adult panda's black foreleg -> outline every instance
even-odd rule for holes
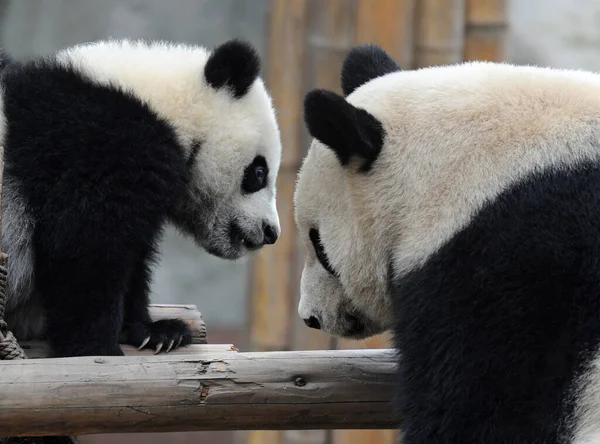
[[[149,248],[147,253],[142,256],[132,271],[130,278],[128,289],[125,295],[124,308],[123,342],[142,348],[146,347],[155,349],[157,353],[163,350],[167,352],[176,347],[190,344],[192,336],[190,329],[184,321],[177,319],[165,319],[153,322],[150,316],[148,308],[151,277],[151,264],[154,257],[154,248]]]

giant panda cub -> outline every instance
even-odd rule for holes
[[[260,61],[254,49],[243,41],[231,40],[211,51],[199,47],[157,42],[111,40],[75,46],[46,57],[23,63],[3,61],[0,101],[0,143],[4,148],[2,246],[8,257],[7,322],[18,339],[47,338],[54,356],[123,355],[119,341],[164,352],[191,342],[190,330],[182,320],[169,319],[152,322],[148,310],[151,270],[164,224],[172,223],[212,255],[234,260],[277,240],[280,228],[275,199],[281,148],[279,132],[271,100],[259,75]]]
[[[403,444],[559,444],[600,443],[600,76],[592,73],[480,62],[402,71],[385,52],[374,46],[358,46],[348,54],[341,72],[343,96],[324,90],[313,90],[305,97],[305,120],[313,141],[299,174],[295,198],[296,223],[308,251],[302,276],[299,313],[308,326],[341,337],[364,338],[392,329],[399,356],[397,401]]]

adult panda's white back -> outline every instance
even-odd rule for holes
[[[345,98],[328,91],[311,91],[305,99],[305,119],[314,139],[299,174],[295,200],[297,226],[307,251],[298,310],[307,325],[341,337],[364,338],[392,328],[400,353],[397,404],[402,415],[403,442],[410,444],[469,442],[547,444],[596,442],[600,437],[599,354],[600,342],[600,224],[600,76],[590,73],[488,63],[469,63],[402,72],[380,48],[368,46],[352,49],[341,72]]]

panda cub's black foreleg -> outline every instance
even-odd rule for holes
[[[187,345],[191,343],[192,337],[190,329],[186,323],[179,319],[165,319],[153,322],[148,311],[151,274],[150,266],[155,252],[151,249],[148,253],[141,258],[132,271],[124,302],[123,342],[136,346],[141,349],[145,347],[152,348],[157,353],[162,350],[166,352],[178,347]]]
[[[46,318],[46,335],[55,357],[80,356],[117,356],[124,355],[119,343],[124,331],[126,343],[164,350],[191,343],[191,331],[183,321],[175,319],[152,322],[148,312],[150,273],[149,265],[153,252],[152,247],[159,237],[159,226],[144,226],[140,219],[132,230],[125,230],[120,218],[115,218],[111,212],[102,212],[98,205],[89,214],[81,213],[73,214],[67,209],[61,212],[57,205],[51,216],[38,225],[35,237],[36,289],[41,294]]]
[[[123,319],[123,297],[128,280],[128,272],[126,268],[120,268],[118,263],[113,263],[102,258],[100,254],[92,254],[88,257],[97,257],[94,264],[84,258],[54,250],[54,251],[38,253],[37,262],[48,261],[45,265],[37,267],[36,285],[42,296],[46,317],[46,337],[51,347],[54,357],[87,356],[119,356],[123,354],[119,344],[119,336]]]

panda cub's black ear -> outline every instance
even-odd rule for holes
[[[344,60],[341,72],[341,83],[343,92],[345,96],[349,95],[357,88],[371,80],[389,73],[400,71],[400,68],[390,55],[377,45],[369,44],[357,46],[351,49]]]
[[[355,157],[363,161],[360,169],[363,173],[369,171],[382,149],[385,133],[380,121],[363,109],[355,107],[349,103],[342,97],[335,93],[323,90],[313,90],[306,95],[304,102],[304,115],[306,124],[310,135],[332,149],[343,166],[347,166],[351,158]]]
[[[227,42],[217,47],[210,55],[204,69],[204,75],[206,80],[209,85],[216,89],[227,87],[232,91],[234,97],[238,99],[244,96],[257,78],[260,71],[260,59],[254,48],[246,42],[236,39]]]

